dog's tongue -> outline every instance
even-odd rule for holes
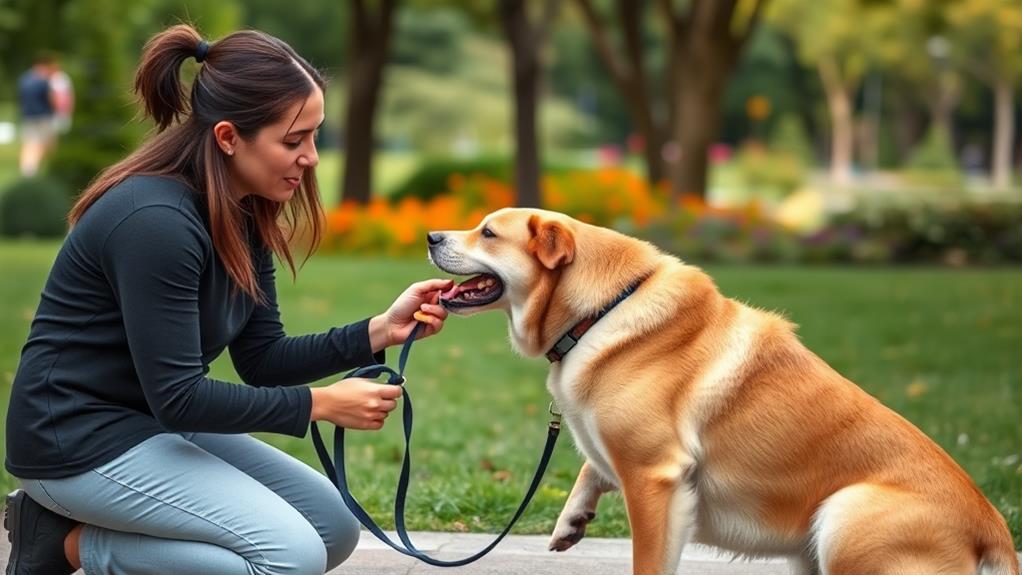
[[[456,284],[448,291],[441,293],[440,298],[442,300],[450,300],[454,298],[463,291],[474,289],[476,288],[477,284],[488,276],[484,274],[473,277],[460,284]]]
[[[459,285],[455,283],[450,290],[441,293],[440,298],[442,300],[448,300],[452,299],[459,293],[460,289]]]

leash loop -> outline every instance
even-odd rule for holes
[[[444,567],[462,566],[473,562],[486,555],[506,536],[523,513],[534,495],[551,458],[560,428],[560,415],[551,403],[550,412],[554,417],[548,428],[546,444],[533,478],[526,494],[508,525],[490,544],[480,551],[466,558],[447,561],[430,557],[415,547],[407,532],[405,521],[405,502],[409,483],[411,463],[410,448],[413,417],[413,407],[406,388],[402,387],[402,416],[405,447],[394,506],[395,530],[402,544],[392,541],[383,531],[350,492],[347,481],[344,454],[344,427],[334,426],[333,461],[325,446],[315,421],[310,423],[310,430],[317,455],[329,479],[340,493],[347,507],[363,526],[384,543],[402,554],[413,557],[433,566]],[[424,325],[419,322],[404,343],[399,359],[398,372],[385,365],[374,365],[356,369],[347,374],[344,379],[355,377],[374,379],[386,374],[388,384],[403,385],[407,381],[403,375],[411,347]]]

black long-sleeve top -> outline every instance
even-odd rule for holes
[[[272,253],[253,239],[253,261],[267,305],[261,305],[235,287],[213,247],[203,198],[184,184],[170,178],[135,176],[112,188],[91,206],[68,235],[49,274],[13,384],[6,425],[6,469],[16,477],[41,479],[71,476],[104,464],[156,433],[179,431],[234,433],[265,431],[304,437],[310,417],[311,392],[304,384],[356,366],[382,362],[382,355],[374,357],[370,347],[367,320],[314,335],[286,337],[277,308]],[[247,386],[207,378],[210,363],[228,346],[236,369]]]

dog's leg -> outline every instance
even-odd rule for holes
[[[691,474],[694,464],[691,459],[629,469],[629,475],[621,477],[623,494],[626,502],[633,542],[633,574],[638,575],[673,575],[677,568],[684,545],[689,542],[694,533],[696,517],[697,497],[691,482]]]
[[[565,551],[583,538],[587,524],[595,518],[597,503],[602,494],[616,489],[612,484],[601,476],[587,461],[581,469],[571,492],[559,517],[549,544],[549,550],[554,551]]]

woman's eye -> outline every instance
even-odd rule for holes
[[[288,148],[292,149],[296,149],[301,145],[301,141],[296,141],[298,142],[284,142],[284,143]]]
[[[493,238],[497,237],[495,233],[487,227],[484,227],[481,233],[482,233],[483,237],[492,238]]]

